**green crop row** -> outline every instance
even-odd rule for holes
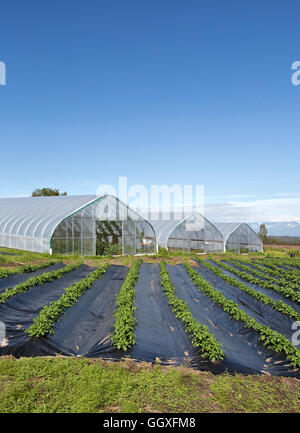
[[[215,261],[214,259],[210,260],[224,269],[238,276],[242,279],[252,284],[268,289],[273,290],[279,293],[285,297],[292,299],[295,303],[300,303],[300,292],[295,292],[292,288],[279,286],[268,281],[264,281],[249,274],[249,273],[237,270],[237,269],[222,262]]]
[[[225,355],[220,345],[213,334],[209,331],[208,327],[196,321],[192,315],[186,302],[176,296],[176,290],[171,281],[168,272],[165,262],[161,262],[161,269],[160,271],[161,283],[164,292],[168,298],[171,307],[176,316],[183,324],[186,332],[190,335],[193,346],[201,349],[201,355],[213,362],[224,359]]]
[[[287,267],[290,269],[292,269],[297,272],[300,272],[300,260],[291,258],[290,259],[280,258],[265,258],[263,261],[264,264],[273,264],[279,266]]]
[[[117,308],[114,317],[114,331],[111,340],[114,346],[121,350],[126,351],[134,345],[136,341],[134,332],[136,324],[135,312],[136,308],[134,304],[136,295],[135,286],[139,276],[139,272],[142,259],[140,259],[133,263],[119,292],[116,296],[116,302]]]
[[[71,285],[65,289],[65,292],[58,300],[50,302],[49,305],[43,307],[38,315],[34,320],[32,325],[24,331],[31,337],[42,337],[48,334],[54,334],[54,326],[66,309],[76,304],[81,296],[94,284],[96,280],[100,279],[106,271],[110,264],[104,264],[78,282]]]
[[[274,264],[268,263],[265,261],[256,261],[251,263],[244,261],[240,261],[234,260],[234,262],[240,263],[244,265],[250,265],[254,268],[269,275],[269,276],[278,277],[284,286],[284,279],[286,285],[288,280],[295,284],[295,288],[299,290],[300,278],[300,273],[293,269],[287,270],[280,268]]]
[[[55,264],[59,262],[56,260],[52,260],[40,264],[32,265],[23,265],[19,266],[12,270],[8,269],[2,270],[0,270],[0,278],[7,278],[15,274],[26,273],[28,273],[36,271]]]
[[[300,289],[298,284],[294,284],[294,282],[288,281],[282,276],[284,275],[280,275],[280,272],[278,273],[279,279],[271,275],[274,275],[272,270],[263,267],[254,263],[251,263],[252,268],[246,264],[235,260],[232,260],[233,264],[246,271],[247,272],[252,274],[261,277],[270,282],[278,285],[282,287],[292,288],[292,289],[296,290]],[[300,282],[300,277],[299,280]]]
[[[224,274],[219,268],[213,265],[198,258],[197,261],[202,265],[210,270],[216,275],[221,278],[227,283],[232,286],[234,286],[246,293],[253,298],[267,305],[271,306],[271,308],[282,313],[291,318],[296,320],[300,320],[300,314],[295,311],[292,307],[286,304],[282,301],[275,301],[270,297],[254,289],[239,281],[235,278]],[[222,266],[224,264],[219,262],[214,262],[218,265]],[[227,271],[232,267],[228,267]]]
[[[192,281],[198,288],[202,292],[210,298],[215,303],[221,307],[225,312],[229,313],[230,317],[245,324],[244,327],[255,330],[259,333],[259,341],[267,348],[277,353],[284,353],[287,359],[293,367],[300,367],[300,352],[286,337],[264,325],[259,324],[258,322],[238,307],[236,303],[228,299],[203,278],[189,264],[185,263],[184,265]]]
[[[71,271],[77,268],[82,265],[82,261],[78,263],[68,265],[61,269],[54,271],[52,271],[30,278],[24,282],[17,285],[10,289],[8,288],[2,293],[0,295],[0,304],[4,303],[13,296],[18,294],[27,292],[31,288],[35,286],[44,284],[60,278],[66,273]]]

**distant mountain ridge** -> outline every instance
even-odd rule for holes
[[[267,230],[267,234],[270,236],[295,236],[300,237],[300,223],[291,221],[289,222],[264,222],[262,223],[266,225]],[[259,227],[261,223],[247,223],[257,232],[259,231]]]

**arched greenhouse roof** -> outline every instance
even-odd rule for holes
[[[239,222],[238,223],[234,222],[215,222],[214,224],[222,234],[223,235],[224,243],[228,240],[229,236],[234,232],[240,227],[244,225],[245,226],[259,238],[257,234],[247,223],[243,223]]]
[[[198,212],[192,212],[188,216],[181,219],[173,219],[175,215],[174,213],[170,213],[170,219],[164,220],[162,215],[160,220],[149,220],[155,231],[157,244],[159,246],[168,249],[168,241],[170,236],[175,229],[182,224],[188,220],[192,217],[196,216],[197,217],[203,218],[203,222],[213,228],[217,232],[221,239],[223,239],[222,234],[216,226],[215,224],[214,224]],[[205,229],[205,227],[202,228]]]
[[[88,206],[105,198],[113,205],[118,202],[123,204],[127,208],[130,215],[134,216],[138,219],[145,220],[116,197],[109,195],[98,196],[94,195],[80,195],[76,196],[61,196],[39,197],[0,198],[0,245],[40,252],[44,252],[49,250],[53,233],[59,224],[67,218],[79,212]],[[31,247],[21,247],[27,244]],[[152,228],[151,223],[147,222]]]

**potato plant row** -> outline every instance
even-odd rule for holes
[[[237,269],[222,262],[215,261],[214,259],[211,259],[214,263],[226,270],[238,276],[242,279],[252,284],[268,289],[273,290],[279,293],[283,296],[292,300],[297,303],[300,303],[300,293],[295,291],[289,287],[282,287],[276,284],[272,283],[268,281],[264,281],[260,279],[253,276],[246,272],[237,270]]]
[[[197,348],[200,348],[202,356],[213,362],[224,359],[225,355],[220,345],[213,334],[209,331],[208,327],[196,321],[190,311],[186,302],[176,296],[176,290],[170,279],[168,271],[165,262],[161,262],[161,267],[160,274],[162,287],[165,294],[168,298],[169,304],[178,319],[183,323],[185,331],[190,335],[192,341],[192,345]]]
[[[289,269],[292,269],[297,272],[300,272],[300,259],[295,259],[289,258],[291,259],[277,258],[267,258],[263,260],[264,265],[265,264],[272,264],[277,266],[281,266],[285,267]]]
[[[15,274],[26,273],[28,273],[36,271],[53,265],[58,263],[60,262],[56,260],[52,260],[50,261],[44,262],[40,264],[33,265],[22,265],[12,270],[10,269],[6,269],[0,270],[0,278],[7,278]]]
[[[296,320],[300,320],[300,314],[295,311],[292,307],[286,304],[282,301],[275,301],[270,297],[254,289],[239,281],[235,278],[224,274],[219,268],[211,264],[200,259],[196,259],[199,263],[213,272],[217,276],[221,278],[228,284],[237,288],[246,293],[253,298],[267,305],[271,306],[271,308],[291,318]],[[223,263],[215,262],[215,264],[219,265],[223,265]],[[227,271],[232,267],[228,267]]]
[[[140,259],[133,263],[119,292],[116,296],[116,302],[117,308],[114,317],[114,331],[111,340],[114,346],[121,350],[126,351],[134,345],[136,341],[134,332],[136,324],[135,312],[136,308],[134,304],[136,295],[135,286],[139,276],[139,272],[142,259]]]
[[[242,269],[251,274],[262,278],[270,282],[278,285],[282,287],[292,288],[294,290],[298,290],[299,288],[299,284],[296,284],[290,281],[287,281],[279,272],[279,278],[275,278],[277,277],[273,276],[272,270],[264,268],[264,267],[251,263],[252,267],[248,266],[245,262],[242,263],[235,260],[232,260],[233,264],[241,269]]]
[[[199,290],[210,298],[214,302],[222,308],[225,312],[229,313],[230,317],[245,324],[244,327],[257,331],[259,334],[259,341],[267,348],[277,353],[284,353],[286,358],[294,368],[300,367],[300,352],[286,337],[264,325],[259,324],[258,322],[238,307],[236,303],[228,299],[203,278],[197,271],[192,268],[189,264],[185,263],[184,265],[193,283],[197,286]]]
[[[298,285],[299,288],[300,280],[300,272],[292,268],[288,270],[281,268],[274,264],[268,263],[265,261],[263,262],[251,262],[251,265],[256,268],[263,271],[275,276],[282,278]]]
[[[51,281],[59,279],[66,273],[71,271],[77,268],[82,265],[82,262],[76,262],[78,263],[68,265],[61,269],[54,271],[52,271],[30,278],[24,282],[17,285],[10,289],[8,288],[2,293],[0,295],[0,304],[4,303],[13,296],[23,293],[27,292],[31,288],[35,286],[44,284]]]
[[[49,305],[43,307],[38,315],[34,320],[32,325],[24,331],[31,337],[43,337],[49,334],[54,334],[54,326],[66,309],[76,304],[78,300],[95,282],[97,280],[102,277],[110,265],[108,264],[104,264],[78,282],[71,285],[65,289],[65,292],[58,300],[50,302]]]

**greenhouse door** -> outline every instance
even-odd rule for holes
[[[123,220],[122,223],[122,248],[123,254],[135,254],[136,252],[136,224],[134,221],[128,220]]]

